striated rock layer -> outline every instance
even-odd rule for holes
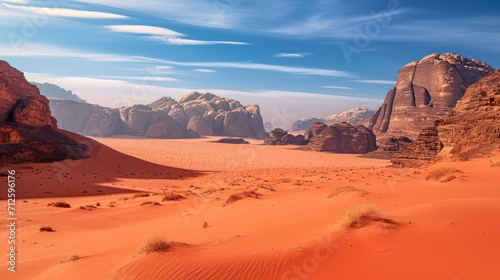
[[[6,164],[32,162],[52,162],[67,159],[78,159],[87,157],[87,146],[79,144],[57,130],[57,122],[51,115],[48,99],[41,95],[37,87],[29,83],[25,78],[23,73],[12,67],[6,61],[0,61],[0,165]]]
[[[84,103],[58,99],[52,99],[50,104],[55,116],[65,129],[82,134],[104,137],[116,134],[124,134],[154,138],[187,138],[216,135],[236,137],[244,137],[262,139],[264,135],[264,127],[259,105],[252,105],[244,106],[235,100],[220,97],[210,93],[191,92],[177,100],[168,97],[164,97],[148,105],[135,105],[118,109],[112,109]]]
[[[453,53],[446,53],[441,55],[433,54],[408,64],[401,68],[398,75],[396,87],[390,90],[385,99],[383,104],[377,111],[370,121],[369,127],[380,138],[391,136],[406,136],[413,139],[418,135],[421,129],[433,125],[438,118],[446,117],[455,106],[457,102],[464,94],[467,87],[494,70],[485,63],[474,59],[470,59]]]
[[[376,136],[371,130],[362,125],[354,126],[344,122],[342,123],[328,126],[328,125],[321,123],[314,123],[309,130],[305,133],[304,137],[308,142],[308,146],[311,150],[341,153],[364,154],[376,150]]]
[[[470,86],[464,95],[457,103],[456,107],[451,112],[449,117],[441,119],[437,121],[437,129],[444,148],[440,156],[451,156],[466,159],[487,154],[493,149],[498,149],[500,146],[500,70],[497,70]]]
[[[415,141],[407,145],[399,152],[395,154],[391,161],[394,166],[399,167],[417,167],[424,164],[434,160],[443,147],[443,146],[439,138],[438,132],[435,127],[429,127],[422,130]]]

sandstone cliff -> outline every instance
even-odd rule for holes
[[[36,162],[50,162],[68,159],[79,159],[87,156],[87,147],[78,143],[57,131],[57,123],[51,116],[48,99],[41,95],[37,87],[27,82],[22,72],[12,67],[6,61],[0,61],[0,165],[13,163]]]
[[[56,118],[63,128],[81,134],[104,137],[116,134],[124,134],[149,137],[150,138],[190,138],[197,135],[208,136],[215,135],[237,137],[244,137],[262,139],[264,135],[264,127],[259,105],[252,105],[244,106],[235,100],[220,97],[210,93],[191,92],[177,100],[168,97],[164,97],[147,105],[136,105],[129,107],[123,107],[119,109],[112,109],[84,103],[58,99],[52,99],[50,105]]]
[[[433,54],[408,64],[401,68],[399,72],[396,87],[390,90],[385,99],[383,104],[372,117],[369,126],[379,139],[391,136],[405,136],[415,139],[422,128],[433,126],[435,121],[439,118],[446,117],[455,106],[457,102],[464,94],[467,87],[494,70],[485,63],[474,59],[470,59],[453,53],[446,53],[441,55]]]

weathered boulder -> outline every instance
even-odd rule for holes
[[[470,59],[453,53],[446,53],[441,55],[435,54],[427,56],[420,60],[408,64],[401,68],[399,72],[396,87],[390,90],[385,99],[383,104],[371,119],[369,126],[379,138],[394,136],[406,136],[414,139],[424,127],[433,126],[436,120],[447,116],[456,103],[463,95],[467,87],[491,72],[493,68],[485,63],[474,59]]]
[[[314,122],[310,127],[304,134],[304,137],[307,142],[308,142],[313,138],[319,135],[324,129],[328,127],[329,126],[321,122]]]
[[[85,127],[82,133],[85,135],[100,137],[108,137],[118,133],[117,132],[120,130],[120,117],[118,109],[101,109],[103,110],[90,116],[86,122]]]
[[[355,127],[345,122],[344,123],[336,124],[329,126],[321,126],[317,123],[313,125],[315,130],[310,132],[308,147],[312,150],[319,151],[325,151],[339,153],[364,154],[376,150],[376,137],[371,130],[361,125]]]
[[[439,138],[439,134],[435,127],[427,127],[429,128],[422,129],[415,141],[407,145],[399,152],[395,154],[391,161],[394,166],[399,167],[417,167],[430,162],[435,159],[438,154],[441,150],[443,146]]]
[[[214,134],[212,125],[208,124],[206,120],[206,119],[201,116],[195,116],[191,117],[188,123],[187,128],[196,132],[200,135],[203,136],[211,136]]]
[[[148,127],[149,120],[152,110],[150,107],[143,105],[134,105],[130,107],[122,107],[119,111],[121,122],[121,132],[125,134],[139,136],[144,136],[146,131]]]
[[[264,144],[267,145],[275,145],[279,143],[283,137],[287,135],[288,133],[288,132],[280,128],[276,128],[267,134],[264,139]]]

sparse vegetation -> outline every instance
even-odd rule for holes
[[[386,224],[397,224],[393,220],[383,217],[381,212],[379,208],[372,204],[359,204],[347,209],[342,218],[339,222],[341,226],[347,229],[361,228],[370,224],[374,222],[380,222]]]
[[[251,197],[259,199],[258,198],[262,195],[258,193],[257,194],[256,190],[253,190],[249,191],[245,191],[241,193],[238,193],[230,195],[230,196],[223,205],[224,206],[226,206],[237,201],[242,199]]]
[[[134,199],[144,197],[148,197],[151,195],[147,193],[139,193],[134,195],[130,198]]]
[[[184,199],[184,195],[183,197],[182,195],[172,192],[168,193],[165,193],[163,198],[162,201],[162,202],[167,201],[176,201]]]
[[[47,226],[43,227],[40,227],[39,230],[41,232],[52,232],[56,231],[52,228]]]
[[[140,254],[146,253],[144,254],[155,253],[161,253],[170,251],[174,246],[183,246],[187,245],[185,243],[177,242],[168,242],[165,238],[164,236],[156,235],[158,236],[154,236],[149,239],[141,250]]]
[[[162,205],[158,202],[146,201],[147,202],[143,202],[138,206],[144,206],[149,205],[160,206]]]
[[[62,264],[67,262],[74,261],[84,258],[85,257],[75,254],[72,255],[72,256],[67,259],[61,261],[60,263]]]
[[[457,177],[453,174],[461,171],[457,169],[452,167],[448,167],[444,166],[445,167],[436,167],[430,170],[429,173],[426,178],[428,180],[432,180],[437,181],[442,183],[451,181]]]
[[[333,192],[328,195],[327,198],[331,198],[339,195],[343,193],[352,192],[357,192],[361,195],[359,196],[364,196],[368,194],[368,192],[362,189],[359,189],[352,186],[341,186],[343,187],[339,187]]]
[[[490,167],[500,167],[500,159],[495,160],[491,161]]]
[[[51,203],[50,203],[46,206],[56,207],[67,208],[71,208],[70,204],[69,204],[65,202],[53,202]]]

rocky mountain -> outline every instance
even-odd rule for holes
[[[354,125],[361,124],[362,121],[373,116],[376,112],[375,110],[371,110],[365,107],[355,107],[355,108],[329,116],[324,119],[324,124],[331,125],[344,122]]]
[[[39,90],[41,94],[48,98],[57,98],[70,100],[82,102],[86,102],[85,101],[75,94],[73,94],[71,90],[66,90],[54,84],[47,83],[43,83],[43,84],[35,82],[31,82],[31,84],[35,85]]]
[[[457,102],[464,94],[467,87],[474,83],[489,73],[493,71],[492,67],[485,63],[474,59],[470,59],[453,53],[432,54],[421,59],[410,63],[401,68],[398,75],[396,87],[390,90],[385,99],[383,104],[372,117],[369,126],[379,138],[394,136],[405,136],[415,139],[422,128],[433,126],[437,119],[446,117],[455,106]]]
[[[168,97],[164,97],[147,105],[137,105],[115,109],[102,107],[95,105],[65,100],[51,100],[50,105],[54,115],[60,124],[62,128],[86,135],[105,137],[116,134],[124,134],[154,138],[189,138],[201,135],[208,136],[215,135],[235,137],[244,137],[262,139],[264,135],[264,128],[259,106],[253,105],[243,106],[236,100],[220,97],[210,93],[191,92],[177,100]]]
[[[4,164],[34,162],[52,162],[67,159],[79,159],[87,156],[87,147],[74,141],[57,130],[57,122],[51,115],[48,99],[39,93],[38,88],[27,81],[23,73],[12,67],[6,61],[0,61],[0,165]]]
[[[451,112],[449,117],[441,119],[437,121],[437,129],[439,133],[439,137],[444,146],[443,150],[440,156],[451,156],[466,159],[487,154],[493,150],[500,148],[500,70],[496,70],[483,78],[469,87],[463,97],[458,101],[456,106]]]
[[[324,119],[314,118],[303,118],[303,119],[296,121],[292,124],[290,130],[293,131],[304,131],[310,128],[312,124],[313,124],[316,122],[324,122]]]

